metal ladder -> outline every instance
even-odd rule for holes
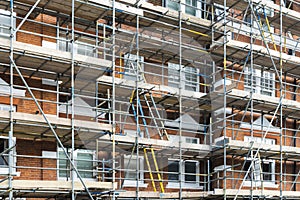
[[[147,106],[149,110],[149,112],[156,128],[161,140],[165,139],[164,138],[165,135],[166,137],[166,139],[169,140],[169,137],[167,132],[164,126],[164,124],[162,120],[154,99],[151,91],[149,89],[147,92],[143,92],[143,96]],[[157,119],[155,116],[152,110],[146,94],[147,93],[148,93],[150,97],[152,105],[153,105]],[[159,128],[159,127],[159,122],[161,126],[161,128]]]
[[[160,189],[161,193],[163,193],[165,192],[162,179],[157,162],[155,155],[154,149],[152,148],[144,148],[144,155],[148,169],[150,177],[154,192],[157,192],[157,188],[156,187],[154,178],[151,167],[148,157],[147,152],[148,154],[147,150],[150,150],[152,157],[155,168],[159,182]]]
[[[137,106],[140,112],[141,118],[143,122],[145,129],[147,137],[150,138],[150,135],[148,129],[146,120],[144,114],[143,109],[139,98],[138,101]],[[133,100],[135,96],[136,90],[133,90],[130,98],[130,105],[133,111],[134,117],[136,122],[138,123],[137,120],[137,113],[134,105]],[[141,136],[140,133],[140,127],[138,127],[138,132],[140,137]]]

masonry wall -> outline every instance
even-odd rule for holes
[[[32,89],[34,96],[39,100],[44,100],[49,102],[38,101],[45,114],[51,114],[56,115],[57,108],[56,105],[57,98],[55,92],[56,88],[52,86],[44,85],[43,85],[41,80],[39,79],[25,77],[25,80],[30,87],[33,88],[38,88],[36,89]],[[32,98],[30,94],[27,90],[21,79],[18,76],[14,76],[14,83],[15,87],[13,88],[18,89],[25,90],[25,97],[22,97],[14,96],[14,100],[13,104],[16,106],[17,112],[22,112],[32,114],[40,114],[38,108]],[[5,104],[9,105],[10,103],[9,95],[5,93],[5,95],[1,97],[0,102],[1,104]],[[10,83],[10,76],[8,75],[3,75],[3,73],[0,77],[2,79],[7,83]]]
[[[24,156],[33,156],[42,157],[42,151],[50,151],[55,152],[57,151],[57,147],[55,142],[33,140],[31,139],[17,139],[16,144],[16,152],[18,156],[17,159],[17,172],[20,172],[20,176],[14,179],[27,180],[57,180],[57,174],[55,169],[57,165],[57,161],[55,159],[33,158]],[[53,168],[52,170],[48,169],[40,169],[43,168]]]
[[[52,142],[28,140],[24,139],[17,139],[17,155],[24,155],[41,156],[43,151],[56,151],[56,144]],[[28,169],[21,168],[17,170],[21,172],[21,176],[15,178],[17,179],[48,180],[57,180],[57,175],[55,170]],[[27,167],[42,167],[55,168],[57,163],[50,159],[28,158],[20,158],[17,159],[17,165]],[[22,27],[22,31],[28,31],[40,34],[44,34],[55,37],[56,35],[56,29],[47,27],[27,21]],[[38,114],[38,110],[33,101],[19,98],[15,98],[14,103],[17,107],[17,112],[24,112],[32,114]],[[34,35],[26,33],[17,33],[17,41],[42,46],[42,41],[45,40],[52,42],[57,42],[53,39]],[[39,99],[54,101],[56,101],[56,94],[45,91],[34,91],[35,96]],[[33,78],[26,78],[30,86],[42,89],[55,91],[54,87],[42,85],[41,80]],[[47,115],[48,114],[56,114],[57,110],[56,104],[52,103],[42,102],[40,104]],[[162,84],[167,85],[167,79],[162,80],[160,77],[154,77],[150,75],[146,75],[146,79],[155,84]],[[52,24],[56,24],[55,18],[44,15],[39,15],[36,19],[36,21],[45,22]],[[145,65],[145,71],[160,74],[162,71],[167,77],[168,73],[166,69],[153,68],[149,65]],[[294,171],[299,171],[300,167],[291,162],[287,162],[285,169],[287,172]],[[293,142],[291,136],[294,134],[290,131],[285,132],[286,139],[285,144],[292,146]],[[238,132],[234,131],[238,140],[244,140],[242,139],[250,133],[245,130]],[[228,162],[234,165],[241,162],[243,158],[228,158]],[[236,188],[236,183],[232,180],[228,180],[227,184],[228,188]],[[140,189],[143,191],[149,191],[153,190],[150,180],[145,182],[148,183],[148,187]],[[243,82],[244,78],[242,75],[240,82],[237,85],[237,89],[244,90]],[[227,176],[233,178],[238,178],[238,174],[231,171],[227,172]],[[240,35],[238,41],[249,42],[249,37]],[[279,138],[279,134],[274,134],[268,137],[276,140],[276,144],[278,144]],[[296,86],[286,86],[286,91],[297,91]],[[168,161],[168,157],[162,157],[158,159],[159,163],[164,163]],[[3,97],[0,103],[9,104],[9,97]],[[148,2],[152,3],[155,5],[162,5],[161,1],[149,0]],[[19,78],[15,77],[15,84],[24,86]],[[223,159],[217,159],[213,166],[221,165]],[[240,74],[234,72],[233,79],[235,80],[239,80]],[[295,128],[293,125],[294,121],[286,121],[288,127]],[[287,99],[294,99],[293,94],[288,92],[286,96]],[[232,137],[232,132],[228,130],[224,135]],[[287,82],[293,83],[296,81],[289,76]],[[276,161],[276,173],[278,173],[279,165],[278,161]],[[262,41],[256,40],[255,44],[263,45]],[[255,131],[254,136],[261,136],[261,133]],[[4,75],[3,79],[9,82],[9,77]],[[229,122],[228,126],[231,127],[238,128],[238,124],[232,126]],[[147,172],[144,177],[149,180],[149,175]],[[249,116],[247,113],[245,121],[249,121]],[[276,182],[277,184],[280,176],[276,175]],[[276,97],[280,96],[278,89],[276,92]],[[163,174],[163,179],[167,180],[167,175]],[[241,115],[238,115],[235,120],[241,119]],[[292,185],[288,183],[285,188],[287,189]],[[175,191],[177,190],[168,189],[167,192]],[[121,65],[122,59],[116,62]],[[241,170],[241,167],[236,167],[235,170]],[[149,60],[145,62],[159,63]],[[279,84],[277,83],[275,88],[279,89]],[[135,190],[135,188],[125,188],[129,190]],[[292,180],[292,177],[287,177],[287,180]],[[26,93],[26,97],[30,97],[27,91]],[[223,183],[221,181],[219,187],[221,188]],[[296,190],[300,189],[300,188],[297,184]],[[275,48],[271,44],[270,49]],[[295,5],[295,9],[300,9]],[[254,115],[255,119],[259,115]],[[163,169],[166,171],[169,169],[165,168]],[[121,78],[121,74],[117,76]],[[175,130],[172,134],[176,134]],[[145,162],[143,166],[147,166]],[[299,102],[299,97],[296,98]],[[17,24],[21,22],[18,20]],[[200,169],[204,168],[203,165]],[[213,182],[214,188],[216,187]],[[164,184],[166,187],[166,182]]]

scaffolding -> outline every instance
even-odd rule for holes
[[[19,198],[64,199],[253,199],[299,199],[300,175],[298,135],[300,112],[298,92],[300,74],[297,68],[299,64],[300,5],[299,1],[245,0],[168,0],[156,1],[122,0],[5,0],[0,2],[0,125],[0,198],[9,200]]]

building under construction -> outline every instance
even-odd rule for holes
[[[148,199],[300,199],[300,148],[298,131],[300,127],[300,93],[298,89],[300,82],[300,36],[300,1],[294,0],[72,0],[0,0],[0,194],[0,199],[96,199]]]

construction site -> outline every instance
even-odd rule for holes
[[[300,199],[300,146],[298,133],[300,126],[300,69],[300,36],[300,2],[295,0],[67,0],[0,0],[0,199],[98,200],[103,199],[121,200],[190,199],[252,199]]]

